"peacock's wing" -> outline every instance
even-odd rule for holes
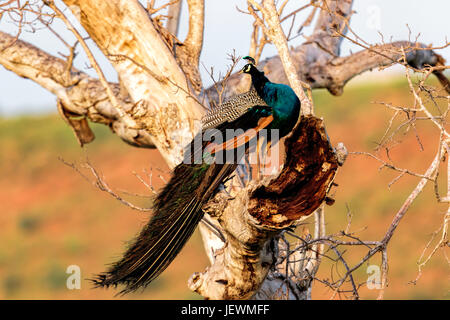
[[[266,103],[258,94],[253,88],[247,92],[237,95],[226,101],[219,106],[208,113],[202,118],[202,124],[203,130],[215,128],[226,122],[230,123],[237,119],[246,113],[252,108],[257,106],[264,107],[269,107]]]

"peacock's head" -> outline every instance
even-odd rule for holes
[[[248,63],[238,72],[241,73],[247,73],[249,74],[253,72],[251,71],[257,70],[255,66],[255,62],[254,58],[253,58],[249,56],[244,56],[243,59],[248,61]]]

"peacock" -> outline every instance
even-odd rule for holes
[[[292,130],[298,120],[300,109],[300,102],[293,90],[288,85],[271,83],[263,73],[257,69],[253,58],[246,56],[247,64],[241,69],[240,73],[250,74],[252,80],[253,88],[247,92],[236,96],[214,109],[202,119],[203,128],[188,147],[190,160],[200,153],[202,161],[198,164],[193,161],[184,161],[174,169],[171,179],[159,193],[153,203],[153,214],[148,223],[136,237],[120,260],[110,266],[108,271],[98,275],[93,280],[96,286],[106,287],[124,284],[125,288],[119,293],[124,294],[145,287],[165,270],[185,245],[203,216],[202,206],[218,192],[219,186],[225,182],[236,169],[239,159],[231,163],[222,163],[214,160],[214,156],[221,150],[233,152],[235,148],[248,145],[249,140],[254,138],[233,137],[231,143],[217,143],[209,141],[202,141],[200,147],[193,142],[211,129],[217,130],[225,135],[226,129],[253,129],[256,133],[263,129],[278,129],[281,138]]]

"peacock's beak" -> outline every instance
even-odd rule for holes
[[[242,74],[244,72],[242,68],[238,73],[238,74]]]

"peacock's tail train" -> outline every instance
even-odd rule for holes
[[[189,239],[203,216],[202,207],[214,193],[219,185],[235,170],[237,164],[220,164],[214,163],[208,164],[204,162],[200,164],[181,164],[176,167],[170,180],[156,198],[153,205],[153,214],[150,220],[127,250],[121,260],[113,264],[108,271],[99,275],[93,280],[96,286],[103,287],[116,286],[123,283],[126,287],[119,293],[123,294],[131,292],[141,287],[145,287],[161,273],[175,258]]]

